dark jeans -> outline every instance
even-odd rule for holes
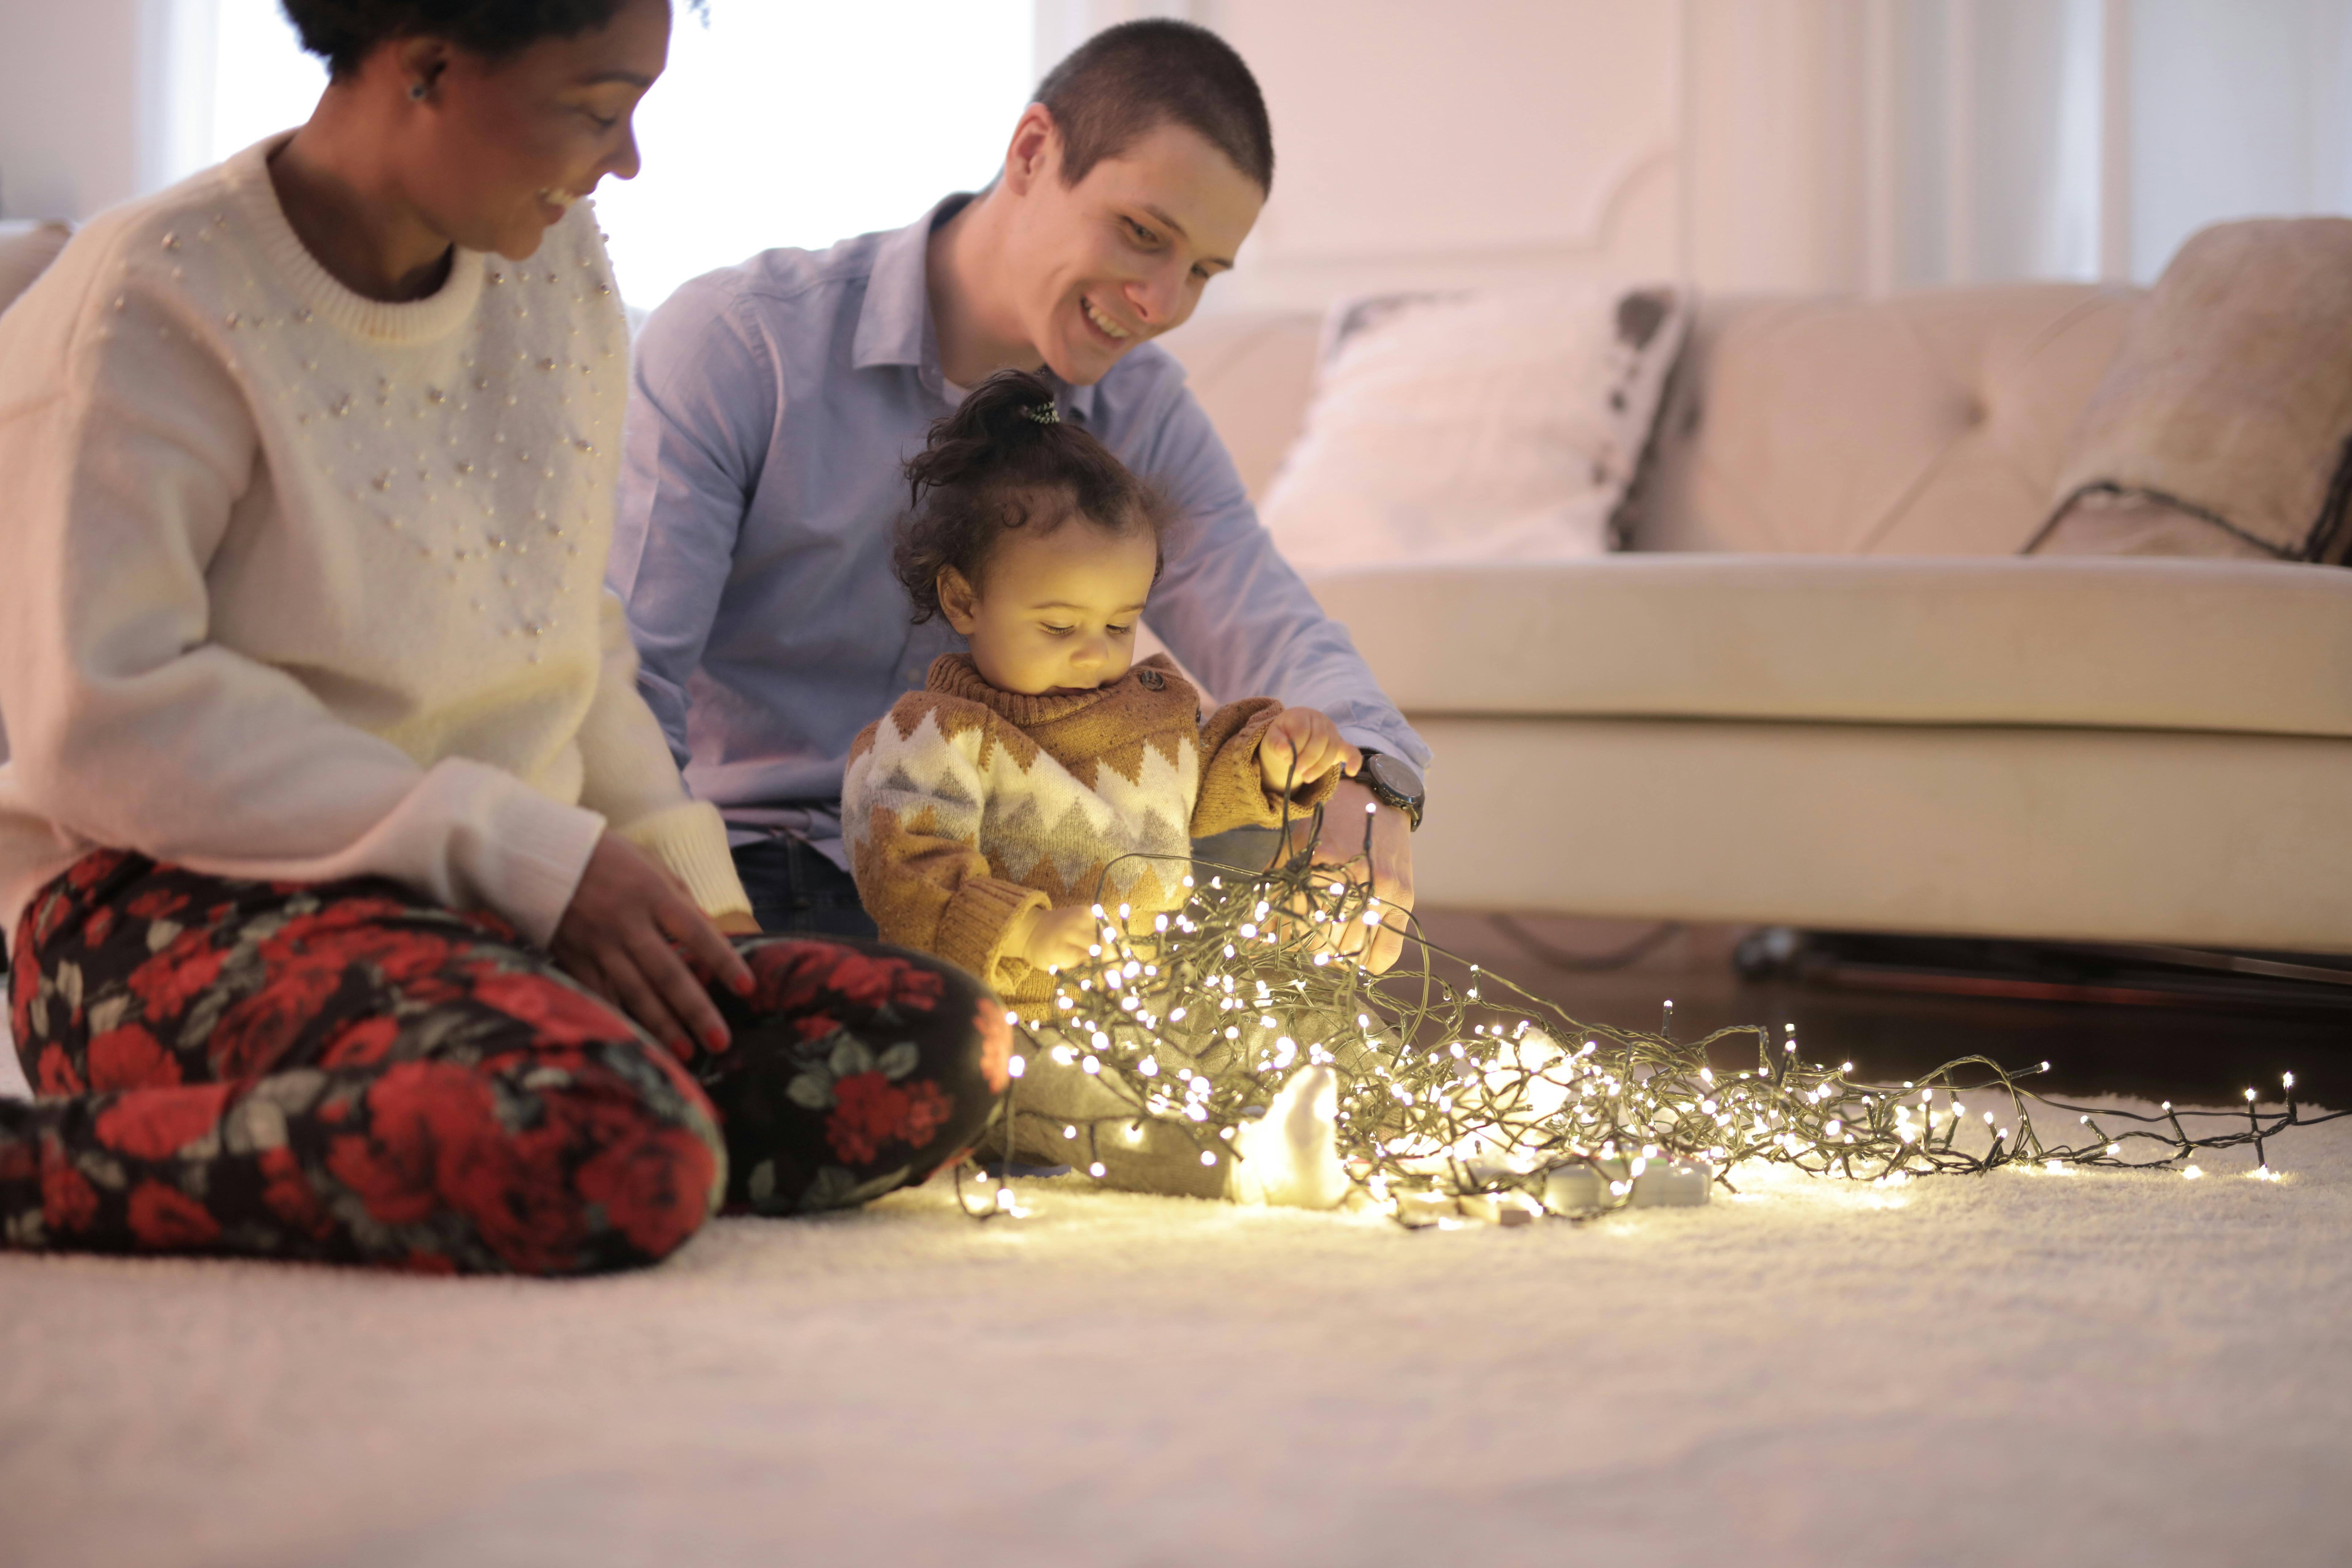
[[[769,934],[807,933],[873,939],[878,936],[877,927],[863,909],[853,878],[799,838],[780,836],[735,848],[731,854],[761,930]]]

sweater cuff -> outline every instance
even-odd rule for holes
[[[998,965],[1005,957],[1001,948],[1009,925],[1026,910],[1049,908],[1050,900],[1041,892],[992,878],[973,878],[963,882],[941,911],[931,951],[994,985],[999,982]]]
[[[1335,767],[1294,793],[1291,798],[1291,807],[1294,815],[1301,811],[1310,812],[1328,802],[1346,776],[1339,768]],[[1276,811],[1279,813],[1281,806],[1278,793],[1269,792]]]
[[[542,951],[549,949],[589,860],[606,828],[604,817],[583,807],[562,805],[520,785],[507,807],[498,813],[494,839],[497,870],[493,907],[514,922],[526,940]]]
[[[724,820],[716,805],[705,801],[688,801],[636,819],[614,831],[630,843],[647,853],[681,880],[702,912],[713,918],[732,913],[750,914],[751,904],[731,858]]]

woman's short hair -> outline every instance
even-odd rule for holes
[[[282,7],[308,51],[324,58],[332,78],[349,77],[375,47],[389,40],[416,37],[445,38],[469,51],[490,58],[509,56],[547,37],[572,37],[609,23],[626,0],[281,0]],[[698,11],[705,0],[690,0]]]

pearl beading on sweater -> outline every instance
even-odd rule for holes
[[[580,559],[579,532],[594,520],[584,501],[571,527],[539,503],[529,507],[529,527],[500,520],[495,494],[483,496],[446,530],[432,531],[401,522],[399,503],[411,499],[417,515],[433,515],[436,466],[429,449],[415,451],[414,482],[391,468],[377,468],[348,490],[351,500],[376,505],[374,516],[383,529],[402,538],[423,562],[446,562],[446,581],[466,591],[470,610],[499,619],[504,637],[540,639],[562,626],[553,605],[576,585],[570,572],[534,598],[515,571],[493,565],[494,556],[528,557],[532,534],[561,546],[568,563]],[[591,459],[600,455],[599,441],[614,439],[596,373],[620,357],[627,337],[609,269],[595,255],[574,258],[567,301],[575,308],[610,302],[606,311],[574,310],[568,336],[580,339],[582,315],[597,324],[577,359],[514,352],[517,382],[530,374],[579,374],[586,417],[541,444],[540,458],[519,444],[511,460],[525,476],[535,467],[542,483],[558,479],[547,452],[556,444]],[[315,393],[316,404],[298,408],[293,417],[313,446],[339,422],[374,409],[379,430],[394,430],[401,409],[416,421],[473,413],[474,399],[430,383],[405,397],[392,378],[379,374],[370,400],[341,387]],[[315,328],[315,312],[304,306],[275,320],[260,309],[263,290],[256,275],[241,276],[247,302],[222,313],[222,325],[228,333]],[[531,289],[567,290],[565,269],[508,262],[487,268],[484,287],[515,286],[514,320],[530,320]],[[472,354],[457,356],[471,389],[492,414],[523,406],[520,393]],[[449,491],[473,501],[482,487],[466,488],[478,470],[472,459],[460,458],[439,475]],[[230,350],[227,363],[249,380],[265,348],[245,355]],[[229,226],[226,212],[215,212],[195,235],[204,243]],[[484,574],[467,563],[488,567],[504,602],[486,605]],[[303,375],[316,377],[320,362],[295,346]],[[163,249],[178,252],[185,243],[176,229],[163,236]],[[276,378],[278,399],[303,395],[289,380]],[[506,472],[494,464],[479,479],[496,488]],[[453,426],[445,437],[447,447],[460,447],[463,435]],[[574,406],[569,389],[558,392],[557,406]],[[348,451],[363,452],[365,442],[347,437]],[[493,445],[508,445],[504,428],[493,433]],[[115,310],[127,310],[128,295],[116,295]],[[173,279],[184,282],[185,267],[174,266]],[[593,222],[593,200],[583,204]]]

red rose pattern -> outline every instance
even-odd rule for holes
[[[319,886],[234,882],[108,850],[87,857],[31,900],[17,931],[9,1005],[16,1038],[40,1094],[28,1126],[0,1134],[0,1218],[27,1215],[17,1233],[45,1244],[105,1250],[240,1250],[283,1258],[352,1260],[428,1273],[566,1273],[645,1264],[674,1252],[708,1217],[725,1170],[767,1161],[842,1191],[889,1174],[960,1128],[975,1135],[1004,1085],[1011,1035],[994,1001],[945,964],[874,945],[782,940],[745,948],[761,987],[746,1044],[697,1068],[714,1095],[773,1058],[844,1032],[877,1053],[911,1040],[921,1053],[911,1074],[858,1073],[838,1082],[831,1107],[762,1119],[757,1144],[721,1151],[715,1110],[695,1079],[620,1014],[564,979],[496,914],[444,910],[379,879]]]
[[[144,1026],[133,1023],[91,1037],[88,1047],[89,1085],[93,1091],[101,1092],[154,1087],[174,1087],[182,1082],[182,1072],[176,1058],[163,1048]]]
[[[53,1142],[43,1145],[42,1186],[44,1222],[50,1235],[69,1237],[88,1230],[98,1214],[100,1204],[98,1191],[80,1172],[68,1163],[62,1147]]]
[[[142,1182],[131,1194],[128,1205],[131,1229],[142,1244],[154,1250],[178,1250],[201,1248],[216,1240],[221,1233],[218,1222],[197,1201],[172,1186],[152,1179]]]
[[[133,1090],[121,1094],[97,1116],[95,1130],[99,1142],[109,1151],[149,1161],[163,1161],[214,1129],[233,1089],[229,1084]]]
[[[872,1163],[884,1142],[899,1137],[906,1125],[908,1103],[907,1091],[889,1082],[879,1070],[869,1070],[842,1079],[833,1086],[836,1103],[826,1121],[826,1140],[837,1157],[852,1166]]]

